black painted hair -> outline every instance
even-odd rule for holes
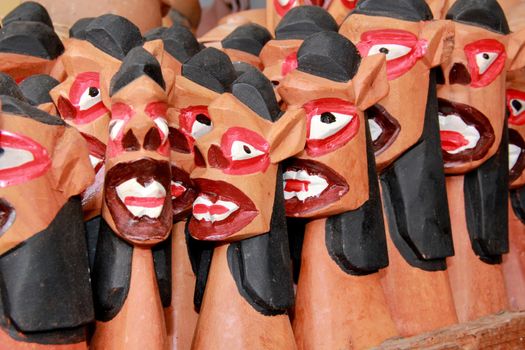
[[[26,100],[21,90],[14,79],[9,75],[4,73],[0,72],[0,95],[7,95],[19,100],[26,101]]]
[[[263,118],[273,122],[279,119],[282,114],[276,99],[272,84],[260,71],[253,69],[255,70],[248,70],[237,78],[232,84],[231,92],[240,101]]]
[[[164,45],[164,49],[172,56],[180,62],[183,63],[187,61],[201,50],[201,47],[192,32],[186,27],[180,24],[175,24],[168,28],[160,27],[152,30],[145,35],[145,40],[149,41],[161,39]]]
[[[91,17],[87,17],[89,18],[84,18],[80,19],[74,23],[72,27],[70,28],[69,33],[70,38],[74,38],[82,40],[86,40],[86,29],[88,26],[95,18]]]
[[[310,35],[324,31],[338,32],[338,25],[330,14],[322,8],[318,6],[300,6],[291,9],[281,20],[275,30],[275,40],[281,40],[298,39],[303,40]]]
[[[220,93],[229,92],[232,84],[236,77],[235,70],[229,57],[224,53],[214,48],[206,48],[195,55],[182,66],[182,75],[192,81],[213,91]]]
[[[321,32],[312,35],[307,38],[300,47],[298,51],[297,58],[298,65],[297,69],[306,73],[318,76],[339,82],[345,82],[351,80],[357,72],[361,61],[361,58],[357,49],[352,42],[343,36],[335,32]]]
[[[435,69],[430,74],[424,125],[422,135],[415,145],[401,156],[380,175],[385,212],[392,241],[405,260],[412,266],[428,271],[446,270],[446,257],[454,255],[445,179],[439,134],[439,126],[437,118],[437,103]]]
[[[55,59],[63,53],[64,47],[58,36],[51,27],[41,22],[19,21],[12,21],[7,25],[0,29],[0,52],[5,53],[11,53],[42,58],[49,60]]]
[[[165,90],[165,81],[164,81],[160,65],[154,56],[153,56],[142,47],[136,47],[129,52],[124,59],[120,68],[111,80],[110,87],[110,96],[114,95],[118,91],[136,79],[142,76],[147,76]]]
[[[501,7],[496,0],[457,0],[448,11],[445,18],[453,21],[484,28],[488,30],[503,34],[509,34],[510,32],[506,17]]]
[[[415,22],[420,21],[428,21],[433,19],[432,11],[424,0],[398,0],[394,1],[388,0],[360,0],[354,9],[350,14],[359,14],[371,16],[377,16],[395,18],[402,20]]]
[[[20,89],[27,100],[31,105],[36,106],[46,103],[52,102],[52,99],[49,93],[51,89],[57,86],[59,83],[57,80],[50,76],[45,74],[41,74],[37,75],[34,75],[23,80],[19,85]]]
[[[40,4],[35,2],[30,1],[28,2],[24,2],[19,5],[5,16],[2,21],[2,25],[6,26],[14,22],[39,22],[48,26],[53,30],[53,24],[49,15],[46,9]]]
[[[99,49],[104,52],[122,61],[126,55],[134,48],[143,44],[143,39],[139,29],[130,21],[123,17],[111,14],[106,14],[93,19],[85,29],[85,39]]]
[[[222,47],[229,49],[236,49],[259,57],[260,52],[264,46],[272,37],[270,33],[266,28],[254,23],[249,23],[238,27],[221,41]]]

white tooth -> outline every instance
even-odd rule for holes
[[[478,143],[480,139],[480,135],[478,131],[474,126],[468,125],[461,119],[461,117],[455,114],[446,115],[446,116],[439,112],[439,125],[441,131],[452,131],[460,133],[468,142],[468,144],[451,151],[446,151],[451,154],[456,154],[461,152],[467,149],[471,149],[475,148]]]
[[[101,161],[102,160],[92,155],[89,155],[89,157],[91,164],[93,168],[97,168],[96,167]]]
[[[374,119],[368,119],[368,122],[371,135],[372,141],[376,141],[381,135],[383,132],[382,128],[379,125]]]
[[[521,148],[513,144],[509,144],[509,170],[511,170],[516,164],[521,153]]]
[[[222,221],[228,217],[234,212],[239,209],[239,206],[233,202],[220,200],[214,203],[210,200],[204,196],[200,196],[193,202],[193,207],[198,204],[202,204],[207,206],[218,205],[222,206],[228,209],[225,213],[221,214],[213,214],[213,216],[210,212],[202,213],[193,213],[193,215],[197,220],[202,221],[202,220],[211,222]]]
[[[132,178],[122,183],[116,187],[116,192],[123,204],[126,197],[157,198],[164,198],[166,195],[166,191],[162,185],[157,181],[153,180],[147,183],[145,187],[138,183],[137,178]],[[134,216],[138,217],[147,216],[151,218],[158,218],[162,211],[163,205],[152,208],[148,208],[140,206],[126,205],[126,207]]]
[[[286,171],[283,175],[283,179],[286,180],[291,179],[295,179],[296,177],[297,172],[295,171],[288,170],[290,171]]]
[[[305,181],[309,182],[308,187],[308,191],[301,191],[297,192],[293,191],[288,191],[284,190],[284,196],[285,200],[291,199],[296,196],[299,200],[304,201],[309,198],[313,197],[317,197],[328,187],[328,183],[323,177],[316,175],[309,175],[306,170],[301,170],[297,172],[291,171],[286,171],[283,175],[283,186],[286,187],[286,180],[294,180]]]

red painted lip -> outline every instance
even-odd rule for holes
[[[7,148],[26,151],[30,152],[33,156],[33,160],[11,168],[0,169],[0,188],[6,187],[23,183],[41,176],[47,172],[51,165],[51,160],[46,149],[37,142],[26,136],[4,130],[0,130],[0,148]]]
[[[444,163],[447,168],[474,161],[481,159],[485,156],[495,140],[494,130],[488,118],[482,113],[473,107],[462,103],[449,101],[444,99],[438,98],[438,109],[439,113],[445,116],[453,114],[459,116],[465,124],[473,126],[480,133],[480,138],[476,146],[472,149],[467,149],[456,154],[447,153],[447,148],[452,149],[457,149],[464,140],[463,136],[459,137],[456,132],[446,132],[440,131],[440,135],[444,138],[442,144],[442,152]]]
[[[224,239],[239,231],[250,223],[259,213],[255,205],[248,196],[234,186],[224,181],[214,181],[206,179],[195,179],[194,181],[199,189],[201,194],[209,198],[213,203],[222,200],[236,203],[239,208],[224,220],[214,222],[200,221],[196,219],[192,215],[189,225],[189,231],[192,236],[199,240],[205,240],[216,241]],[[207,212],[211,210],[218,211],[222,210],[221,206],[212,205],[211,208],[198,208],[198,210],[205,210]]]
[[[165,197],[141,197],[127,196],[129,197],[125,197],[124,202],[125,205],[138,206],[146,208],[154,208],[163,205],[164,201],[165,201]]]
[[[171,171],[172,181],[175,182],[180,183],[181,185],[173,191],[173,185],[170,185],[172,197],[172,204],[173,218],[174,222],[185,219],[191,212],[193,202],[197,196],[197,191],[194,182],[190,179],[189,174],[172,164],[171,167]]]
[[[87,142],[89,154],[101,160],[101,161],[95,168],[95,173],[98,173],[104,164],[105,158],[106,149],[106,145],[102,142],[93,136],[85,133],[81,132],[81,134],[86,141]]]
[[[341,1],[345,7],[351,10],[353,10],[355,7],[358,0],[341,0]]]
[[[382,130],[382,134],[373,142],[373,146],[375,157],[379,155],[389,148],[394,142],[399,134],[401,128],[397,120],[382,106],[378,104],[373,105],[375,106],[370,107],[367,111],[366,115],[368,120],[372,119],[380,126]]]
[[[440,131],[441,143],[441,148],[446,151],[453,151],[461,147],[468,145],[468,142],[461,133],[452,131]]]
[[[0,198],[0,237],[7,232],[7,230],[11,227],[15,220],[16,216],[16,212],[15,210],[9,202],[3,198]]]
[[[285,208],[287,216],[300,217],[305,215],[313,211],[318,210],[329,205],[337,201],[348,192],[349,186],[345,179],[340,175],[330,168],[322,163],[316,161],[296,158],[292,158],[285,162],[285,171],[297,171],[304,170],[310,175],[317,175],[325,179],[328,183],[328,187],[317,197],[312,197],[308,198],[303,202],[296,197],[285,200]],[[291,188],[296,188],[308,190],[309,181],[292,181],[289,186],[289,180],[287,180],[284,187],[287,191]]]
[[[285,181],[285,185],[284,190],[290,192],[308,191],[308,188],[310,183],[309,181],[295,180],[290,179]]]

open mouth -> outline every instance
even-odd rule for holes
[[[4,130],[0,130],[0,188],[20,184],[43,175],[48,170],[51,165],[51,160],[45,148],[35,141],[24,135],[19,134]]]
[[[512,182],[519,178],[525,168],[525,142],[519,133],[519,132],[513,129],[508,129],[509,141],[509,182]]]
[[[443,99],[438,99],[439,109],[439,119],[441,143],[442,151],[445,167],[453,167],[459,164],[478,160],[484,157],[494,142],[495,139],[494,132],[487,117],[473,107],[468,105],[450,101]]]
[[[342,196],[348,192],[349,187],[344,178],[323,164],[312,160],[306,160],[297,158],[293,158],[285,163],[285,171],[283,174],[283,181],[286,215],[291,216],[300,216],[319,209],[339,200]]]
[[[160,240],[166,238],[169,233],[172,224],[171,205],[171,196],[169,196],[171,180],[169,163],[146,158],[134,162],[120,163],[113,167],[107,172],[105,184],[105,200],[117,229],[121,235],[130,240],[142,242],[154,240]]]
[[[170,188],[172,204],[173,218],[174,221],[178,221],[187,217],[192,207],[192,204],[196,198],[197,194],[194,184],[187,173],[181,169],[171,164],[171,176],[172,176]]]
[[[384,107],[378,104],[377,104],[367,109],[366,114],[371,135],[374,153],[377,156],[384,152],[396,139],[400,131],[400,126],[396,119],[390,115]]]
[[[250,223],[258,214],[255,204],[241,191],[232,185],[222,181],[215,181],[204,179],[195,179],[194,181],[201,192],[193,203],[193,214],[189,225],[189,229],[192,236],[200,240],[219,240],[230,236],[239,231]]]
[[[7,232],[7,230],[11,227],[15,220],[16,214],[15,209],[11,206],[9,202],[3,198],[0,198],[0,237]]]

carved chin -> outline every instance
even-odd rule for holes
[[[150,159],[142,159],[137,161],[118,164],[109,170],[106,176],[105,187],[105,200],[118,232],[122,237],[134,243],[141,244],[154,244],[166,239],[170,232],[172,221],[172,215],[170,189],[171,180],[169,163]]]

